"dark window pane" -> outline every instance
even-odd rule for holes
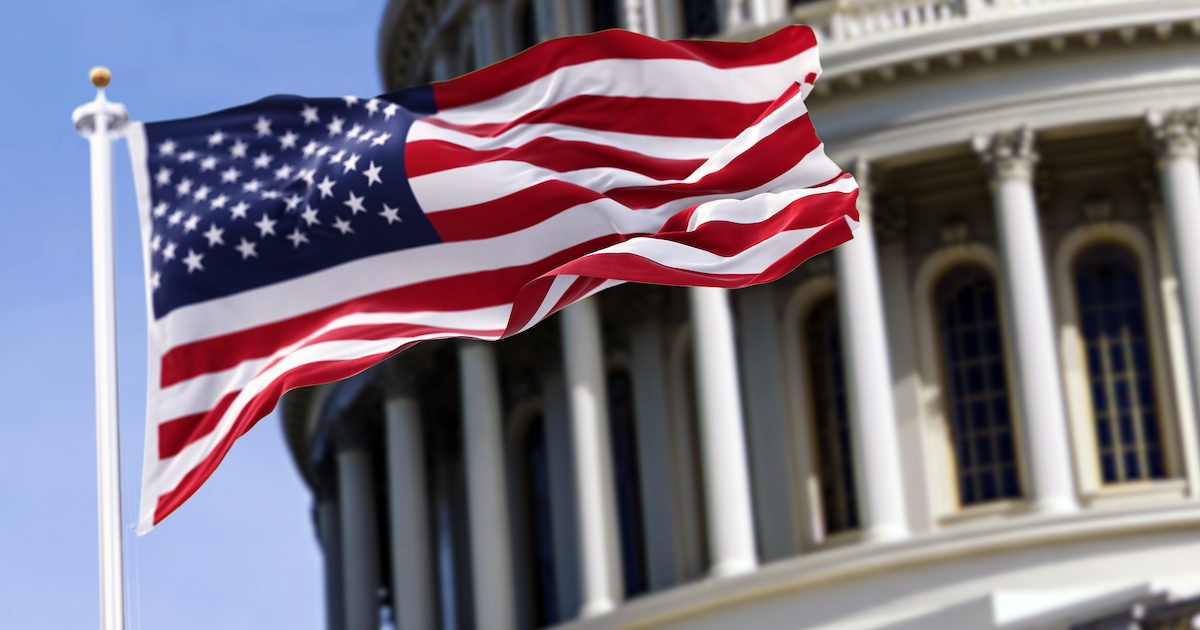
[[[1088,250],[1076,260],[1074,268],[1079,309],[1083,317],[1083,334],[1086,347],[1098,448],[1101,452],[1101,469],[1106,483],[1137,481],[1166,474],[1156,464],[1163,460],[1150,354],[1146,332],[1145,311],[1137,260],[1127,249],[1113,245],[1099,245]],[[1111,424],[1114,414],[1117,421],[1115,434]]]
[[[1127,370],[1124,352],[1124,348],[1119,345],[1111,345],[1109,352],[1109,362],[1110,368],[1113,374],[1121,374]],[[1117,336],[1119,336],[1119,327],[1118,332]]]
[[[836,296],[830,296],[813,307],[803,322],[803,328],[812,395],[817,471],[821,495],[825,532],[831,534],[858,528],[858,518],[850,428],[848,415]]]
[[[1006,497],[1014,497],[1019,496],[1020,492],[1019,487],[1019,480],[1015,466],[1006,466],[1001,468],[1002,491],[1002,495]]]
[[[963,335],[963,352],[965,356],[975,357],[980,356],[981,350],[981,341],[980,336],[975,330],[970,330]]]
[[[1134,480],[1144,478],[1136,450],[1127,450],[1124,455],[1125,461],[1126,475],[1128,479]]]
[[[1103,421],[1096,424],[1098,443],[1101,448],[1106,448],[1112,445],[1112,437],[1109,423],[1107,421]]]
[[[1006,431],[997,431],[995,437],[997,448],[997,456],[1001,462],[1013,462],[1015,459],[1015,451],[1013,439],[1010,433]]]
[[[1103,478],[1106,483],[1114,483],[1120,481],[1117,476],[1114,456],[1109,453],[1101,454],[1101,460],[1102,474]]]
[[[1109,406],[1108,395],[1107,390],[1104,383],[1094,381],[1092,387],[1094,408],[1096,413],[1102,413],[1106,412]]]
[[[1162,453],[1161,448],[1155,448],[1150,450],[1148,457],[1149,473],[1152,478],[1166,478],[1165,462]]]
[[[959,484],[960,482],[960,502],[964,505],[970,505],[978,502],[979,500],[972,484],[972,476],[966,475],[960,475]]]
[[[1160,438],[1157,417],[1153,414],[1147,414],[1145,417],[1144,433],[1145,439],[1148,443],[1157,443]]]
[[[1122,380],[1115,383],[1113,389],[1115,396],[1116,408],[1122,411],[1130,409],[1130,392],[1127,382]]]
[[[1126,447],[1134,443],[1136,439],[1132,417],[1128,414],[1119,414],[1119,420],[1118,424],[1120,432],[1120,436],[1122,443]]]
[[[975,439],[976,457],[976,463],[981,466],[988,466],[993,463],[993,441],[988,437],[980,437]]]
[[[995,476],[991,474],[984,474],[980,476],[980,501],[991,501],[999,498],[998,489]]]
[[[993,289],[989,288],[978,292],[978,297],[980,312],[980,321],[985,322],[994,322],[998,321],[998,310],[995,297],[995,293]]]

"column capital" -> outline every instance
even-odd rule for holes
[[[1151,111],[1146,114],[1145,121],[1150,131],[1160,168],[1165,161],[1183,158],[1197,160],[1200,155],[1200,110],[1192,109],[1190,110],[1174,110],[1166,112]]]
[[[1021,180],[1032,184],[1035,165],[1039,157],[1034,149],[1034,132],[1029,128],[1024,126],[1017,129],[998,132],[990,136],[977,135],[972,140],[972,147],[989,169],[989,176],[993,184],[1007,180]]]
[[[861,155],[856,155],[847,169],[854,178],[859,188],[858,200],[856,206],[861,214],[873,215],[872,193],[873,189],[871,181],[870,163],[868,159]]]

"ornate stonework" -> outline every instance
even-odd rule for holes
[[[1146,123],[1150,130],[1153,142],[1161,167],[1165,161],[1183,158],[1197,160],[1200,153],[1200,110],[1176,110],[1168,112],[1149,112],[1146,117]]]
[[[881,211],[872,214],[877,242],[881,245],[903,240],[907,230],[911,213],[906,199],[902,197],[893,197],[884,204]]]
[[[1034,170],[1038,157],[1034,149],[1034,132],[1026,126],[1015,130],[999,132],[989,137],[977,136],[973,139],[972,144],[975,151],[989,168],[989,175],[993,184],[1005,180],[1018,179],[1028,182],[1033,182]]]

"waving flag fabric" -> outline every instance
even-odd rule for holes
[[[624,281],[737,288],[779,278],[807,258],[848,240],[856,220],[856,183],[825,156],[803,103],[820,71],[813,33],[806,27],[791,27],[753,43],[665,42],[619,30],[546,42],[506,61],[458,79],[367,99],[278,96],[203,117],[133,126],[130,135],[145,247],[150,325],[150,388],[140,532],[148,531],[197,490],[240,436],[271,411],[286,391],[352,376],[421,340],[460,337],[494,340],[516,334],[571,303]]]

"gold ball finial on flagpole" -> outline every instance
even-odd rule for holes
[[[95,87],[102,89],[107,87],[111,81],[111,72],[106,68],[101,66],[97,66],[90,71],[90,80]]]

